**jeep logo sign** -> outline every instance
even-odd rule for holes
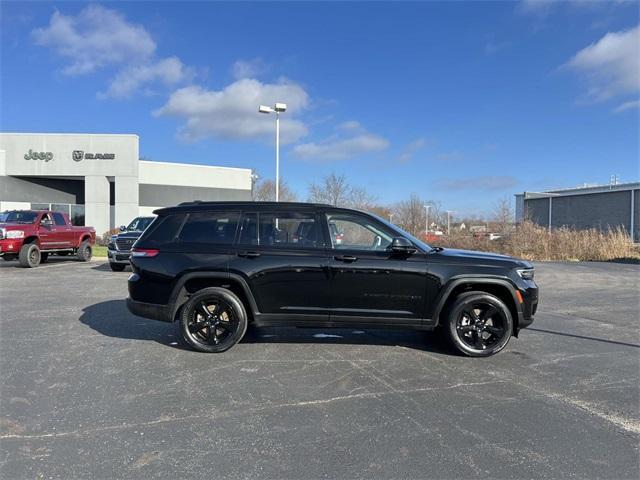
[[[72,157],[74,161],[78,162],[84,159],[87,160],[98,160],[102,159],[107,160],[111,160],[115,159],[115,154],[111,153],[86,153],[80,150],[76,150],[72,152]]]
[[[41,160],[47,162],[53,160],[53,156],[54,156],[52,152],[35,152],[31,150],[33,149],[29,149],[28,153],[25,154],[24,157],[25,160]]]

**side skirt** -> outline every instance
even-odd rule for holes
[[[399,318],[393,317],[370,317],[354,316],[291,314],[254,314],[254,318],[252,324],[258,327],[296,327],[319,328],[380,328],[421,330],[430,331],[434,329],[433,321],[429,319]]]

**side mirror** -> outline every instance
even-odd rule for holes
[[[390,246],[390,250],[395,253],[399,253],[412,254],[417,251],[416,247],[407,239],[403,237],[395,237],[392,241]]]
[[[122,232],[126,231],[126,227],[125,225],[121,225],[119,228],[120,231]]]

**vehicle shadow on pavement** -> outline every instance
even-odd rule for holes
[[[131,314],[127,309],[125,300],[110,300],[84,307],[79,321],[101,334],[106,336],[126,339],[152,341],[175,348],[187,349],[186,345],[181,341],[179,332],[176,325],[142,318]]]
[[[240,343],[276,343],[299,344],[335,344],[393,346],[449,355],[454,354],[445,342],[434,332],[386,329],[375,329],[317,328],[271,327],[256,328],[250,326]]]
[[[308,344],[338,344],[395,346],[449,355],[454,354],[442,340],[434,332],[409,331],[386,329],[361,330],[357,329],[337,329],[278,327],[266,327],[258,328],[250,326],[241,342],[250,344],[269,343]],[[153,341],[174,348],[192,350],[182,339],[177,325],[138,317],[127,311],[125,300],[110,300],[85,307],[78,321],[105,336],[134,340]]]
[[[113,275],[122,274],[126,274],[128,275],[132,273],[131,269],[130,267],[126,267],[122,272],[113,272],[108,262],[104,262],[92,267],[92,270],[107,272],[108,272]]]

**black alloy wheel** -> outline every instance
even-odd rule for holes
[[[513,319],[510,311],[503,301],[493,295],[482,292],[470,292],[459,297],[453,305],[448,319],[447,332],[450,342],[461,353],[471,356],[490,356],[502,350],[508,342],[513,331]]]
[[[243,304],[234,293],[226,289],[213,287],[199,291],[190,298],[183,308],[180,320],[182,333],[186,342],[194,348],[202,352],[215,353],[222,352],[230,348],[240,340],[246,331],[247,323],[246,313]]]

